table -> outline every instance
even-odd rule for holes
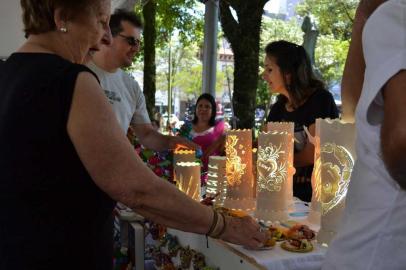
[[[313,251],[309,253],[294,253],[283,250],[278,243],[272,250],[263,250],[259,251],[249,250],[237,245],[227,243],[220,240],[205,237],[205,236],[192,233],[184,232],[173,229],[168,229],[168,233],[176,236],[181,246],[187,246],[205,255],[207,265],[218,267],[225,270],[231,269],[236,270],[311,270],[320,269],[327,250],[327,248],[319,245],[315,242]],[[135,269],[140,270],[144,270],[144,228],[142,224],[142,217],[135,215],[131,219],[127,217],[129,213],[120,215],[125,220],[129,221],[135,233],[135,251],[136,265]],[[303,203],[296,202],[294,214],[291,216],[293,220],[305,223],[306,218],[305,214],[301,215],[298,213],[307,213],[308,209],[307,205],[303,205]],[[317,231],[318,227],[313,224],[307,224]]]

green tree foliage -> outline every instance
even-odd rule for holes
[[[318,39],[315,55],[316,63],[317,68],[328,88],[330,88],[334,84],[340,81],[342,76],[345,62],[349,46],[349,41],[345,41],[337,40],[331,35],[321,35]]]
[[[172,89],[178,89],[188,97],[191,95],[197,97],[201,94],[202,88],[202,61],[198,58],[199,48],[196,44],[185,45],[176,40],[172,42],[171,53],[171,61],[172,65],[171,69],[172,73],[169,77],[168,70],[168,65],[169,53],[168,46],[160,49],[158,52],[158,56],[159,60],[158,63],[157,88],[163,90],[167,90],[170,77]],[[216,79],[216,92],[219,93],[223,91],[226,81],[225,72],[219,71],[218,69]]]
[[[341,80],[346,57],[347,55],[352,29],[353,20],[359,0],[339,0],[335,1],[325,0],[305,0],[297,6],[297,13],[302,16],[310,15],[313,18],[320,33],[316,47],[315,58],[316,66],[323,78],[327,86],[330,87]]]
[[[203,13],[196,8],[197,3],[196,0],[166,0],[157,2],[157,11],[158,39],[159,45],[164,45],[177,30],[179,33],[180,42],[184,44],[195,42],[202,42],[203,38],[204,17]]]
[[[305,0],[298,5],[296,9],[298,14],[303,17],[310,14],[316,21],[316,23],[322,35],[332,35],[337,40],[349,40],[351,36],[352,26],[356,8],[358,4],[359,0],[337,0],[333,1],[329,0]]]
[[[144,94],[146,98],[147,106],[150,116],[154,113],[155,96],[156,88],[155,82],[156,78],[156,65],[155,56],[156,48],[162,48],[166,46],[176,32],[182,43],[187,44],[194,42],[201,42],[203,37],[203,14],[199,10],[195,8],[196,4],[196,0],[169,0],[163,1],[149,0],[147,1],[142,1],[143,5],[139,5],[135,7],[137,13],[142,13],[144,18],[145,32],[144,31],[145,40],[143,53],[144,63]],[[139,66],[139,61],[132,66],[135,67]]]

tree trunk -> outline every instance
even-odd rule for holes
[[[234,54],[234,82],[233,105],[235,114],[238,119],[237,128],[251,128],[254,126],[255,104],[259,67],[259,47],[261,23],[264,5],[269,0],[220,0],[220,19],[225,36],[230,43]],[[230,10],[230,6],[235,10],[238,15],[238,23],[233,17]]]
[[[156,67],[155,60],[156,52],[155,54],[156,34],[156,0],[149,0],[147,4],[143,8],[143,15],[145,24],[143,33],[144,35],[144,85],[143,89],[146,102],[147,109],[150,117],[152,119],[154,115],[155,111],[155,103],[156,81]]]

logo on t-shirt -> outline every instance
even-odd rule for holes
[[[117,95],[117,93],[112,91],[106,90],[104,90],[105,94],[109,100],[110,103],[113,104],[115,103],[113,102],[121,102],[121,98]]]

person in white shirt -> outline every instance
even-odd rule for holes
[[[150,149],[159,151],[181,147],[196,149],[201,148],[192,142],[180,137],[168,136],[163,135],[153,128],[150,121],[146,107],[145,98],[137,82],[129,75],[120,68],[130,67],[135,56],[140,51],[140,43],[142,27],[142,22],[135,13],[122,10],[118,10],[111,16],[109,24],[113,37],[111,46],[102,46],[99,51],[95,52],[88,66],[98,77],[107,97],[112,105],[113,109],[124,132],[131,126],[134,132],[141,144]]]
[[[340,231],[329,247],[322,269],[326,270],[343,269],[363,269],[367,270],[390,269],[406,269],[406,257],[404,253],[406,243],[406,165],[406,90],[406,0],[367,0],[361,2],[357,12],[354,28],[353,37],[362,34],[362,44],[360,38],[354,39],[350,50],[343,82],[348,79],[348,73],[358,82],[351,89],[346,86],[343,90],[343,98],[349,98],[349,107],[347,113],[351,118],[351,110],[356,103],[357,151],[358,160],[355,165],[346,200],[346,207]],[[365,59],[365,71],[362,67],[363,59]],[[357,86],[363,83],[362,92]],[[355,53],[363,50],[363,54]],[[343,106],[348,100],[344,99]]]

